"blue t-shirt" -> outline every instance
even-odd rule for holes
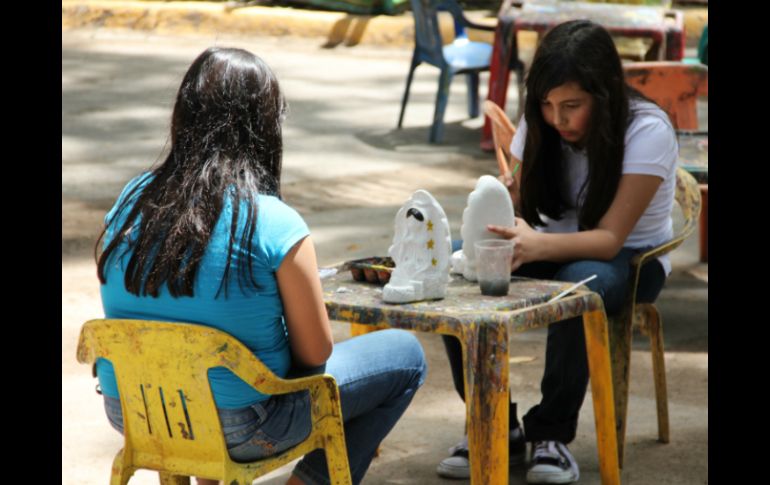
[[[118,318],[186,322],[206,325],[226,332],[245,344],[259,359],[279,377],[285,377],[290,367],[289,342],[275,273],[288,252],[310,232],[307,225],[296,211],[275,197],[259,194],[257,201],[257,225],[251,246],[241,251],[240,239],[245,227],[247,209],[245,201],[241,207],[229,273],[227,297],[220,287],[226,264],[233,210],[233,200],[226,196],[223,208],[198,269],[192,297],[172,297],[164,283],[158,297],[133,295],[124,288],[125,269],[131,253],[123,254],[127,246],[125,241],[113,252],[105,268],[106,283],[100,286],[105,318]],[[215,368],[208,371],[216,406],[223,408],[240,408],[268,398],[255,390],[225,368]],[[153,177],[146,172],[130,181],[106,217],[105,248],[119,230],[142,189]],[[97,373],[102,391],[105,395],[117,398],[118,394],[112,364],[100,358],[97,362]],[[258,290],[238,283],[239,268],[247,264],[246,257],[251,259],[254,278],[260,286]],[[121,202],[130,195],[131,199],[123,211],[118,211]],[[132,194],[132,189],[138,186],[138,190]]]

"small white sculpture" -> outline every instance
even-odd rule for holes
[[[391,275],[389,282],[383,289],[383,300],[392,303],[402,303],[430,299],[444,298],[449,280],[449,262],[451,250],[451,238],[449,224],[443,209],[430,193],[424,190],[417,190],[399,210],[395,218],[395,232],[393,242],[388,251],[396,266]]]
[[[467,279],[471,281],[477,281],[474,242],[484,239],[502,239],[503,237],[485,229],[488,224],[511,227],[515,226],[515,220],[513,204],[508,190],[502,182],[490,175],[483,175],[479,179],[474,190],[469,194],[467,205],[463,213],[461,232],[464,247],[452,255],[452,272],[461,273]]]

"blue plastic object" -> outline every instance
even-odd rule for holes
[[[489,70],[492,51],[492,45],[486,43],[469,41],[465,27],[493,31],[496,27],[474,24],[465,17],[459,4],[454,0],[411,0],[412,9],[415,25],[415,47],[403,97],[398,124],[399,129],[402,125],[405,109],[414,72],[417,66],[424,62],[440,69],[439,82],[434,117],[429,136],[430,143],[437,143],[441,141],[443,133],[443,120],[447,104],[452,77],[456,74],[465,74],[468,87],[468,111],[471,118],[479,115],[479,100],[478,96],[479,72]],[[438,19],[438,10],[448,11],[453,17],[455,28],[455,38],[452,43],[444,46],[441,38]]]

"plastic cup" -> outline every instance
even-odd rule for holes
[[[498,239],[486,239],[475,242],[474,247],[475,248],[477,277],[482,295],[491,296],[504,296],[508,294],[510,285],[511,265],[514,252],[514,244],[512,240]]]

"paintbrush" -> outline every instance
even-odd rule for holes
[[[574,291],[574,290],[588,282],[592,281],[593,279],[598,278],[596,274],[593,275],[570,286],[546,302],[551,303],[562,298],[563,297]]]

